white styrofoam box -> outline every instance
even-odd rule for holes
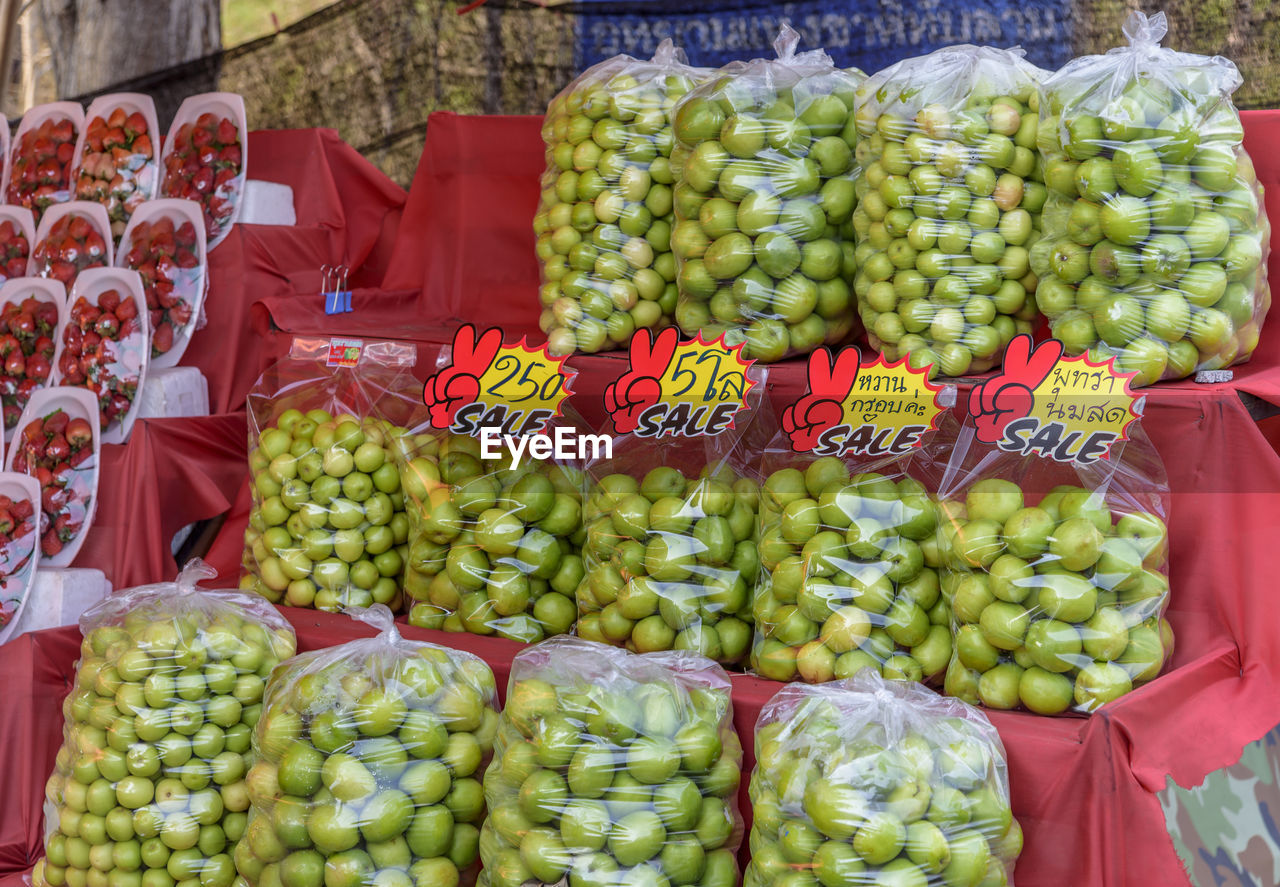
[[[293,226],[297,223],[294,202],[294,193],[292,187],[279,183],[249,179],[246,184],[241,207],[237,222],[249,224]]]
[[[13,636],[26,632],[76,624],[84,611],[110,593],[112,589],[104,574],[100,570],[80,568],[42,568],[37,570],[34,586],[26,605],[19,616]]]
[[[205,416],[210,414],[208,383],[204,375],[195,367],[180,366],[153,370],[148,373],[140,397],[141,403],[139,418],[167,418]]]

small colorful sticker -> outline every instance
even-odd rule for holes
[[[668,327],[655,334],[647,330],[639,330],[631,339],[629,369],[605,389],[605,407],[619,433],[655,438],[667,436],[715,436],[733,427],[735,419],[741,411],[748,409],[747,394],[756,384],[748,372],[754,361],[742,357],[742,344],[727,345],[722,337],[709,341],[699,337],[681,342],[676,327]]]
[[[569,387],[575,373],[565,365],[565,357],[551,357],[546,345],[530,347],[524,338],[516,345],[504,345],[501,329],[489,328],[477,337],[475,326],[466,323],[456,331],[449,363],[426,380],[422,401],[429,409],[433,427],[471,436],[480,436],[485,429],[497,429],[501,434],[519,437],[544,432],[549,422],[560,415],[564,401],[572,393]]]
[[[912,369],[904,359],[889,363],[882,353],[868,365],[862,365],[860,351],[854,346],[847,346],[834,356],[827,347],[811,353],[807,367],[808,391],[783,411],[781,422],[795,452],[827,456],[872,456],[901,455],[922,445],[924,436],[931,431],[944,408],[938,403],[942,386],[928,381],[928,367]]]
[[[1112,359],[1096,363],[1084,355],[1064,358],[1062,341],[1048,340],[1033,348],[1031,336],[1024,334],[1014,337],[1006,352],[1001,371],[972,390],[967,408],[975,423],[977,439],[1010,453],[1037,455],[1060,462],[1088,465],[1110,457],[1112,446],[1127,439],[1128,425],[1140,416],[1130,384],[1136,373],[1117,372]]]
[[[362,340],[350,338],[331,338],[327,363],[331,367],[345,367],[354,368],[359,362],[363,346]]]

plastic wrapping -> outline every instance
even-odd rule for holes
[[[938,584],[941,559],[934,543],[939,515],[932,493],[938,472],[933,462],[939,447],[947,447],[959,427],[943,413],[943,431],[933,432],[924,447],[902,456],[877,459],[798,456],[781,440],[767,450],[762,465],[759,550],[763,569],[754,602],[755,633],[751,660],[753,671],[772,679],[819,683],[849,676],[867,666],[888,677],[917,681],[931,679],[944,672],[951,653],[950,612]]]
[[[1029,263],[1029,251],[1039,237],[1040,213],[1046,197],[1036,153],[1038,82],[1048,74],[1024,61],[1022,50],[961,45],[902,61],[872,76],[860,87],[857,114],[862,172],[857,185],[859,201],[854,217],[859,275],[855,283],[859,311],[872,345],[894,360],[909,354],[912,367],[933,365],[932,375],[958,376],[999,365],[1004,348],[1018,332],[1031,332],[1037,313],[1034,295],[1037,282]]]
[[[33,392],[49,384],[60,353],[60,343],[67,316],[66,293],[61,284],[49,279],[19,277],[11,279],[0,285],[0,357],[3,361],[3,370],[0,374],[0,400],[6,437],[16,427],[22,411]]]
[[[396,411],[406,400],[398,391],[414,385],[409,371],[417,357],[414,346],[387,342],[365,342],[355,366],[329,366],[330,344],[328,339],[294,339],[289,356],[267,369],[248,395],[249,449],[253,504],[245,537],[241,588],[251,588],[276,603],[331,611],[380,603],[398,611],[408,528],[394,455],[403,420]]]
[[[56,279],[70,290],[79,274],[88,269],[111,266],[113,259],[113,242],[105,208],[98,204],[84,201],[77,201],[53,206],[42,218],[28,265],[28,275]]]
[[[99,474],[100,432],[96,426],[92,394],[86,391],[53,388],[36,391],[31,396],[19,421],[19,431],[6,454],[6,469],[34,477],[39,484],[42,515],[39,526],[42,564],[52,567],[64,567],[70,564],[88,534],[96,508]]]
[[[35,240],[35,223],[31,211],[22,207],[0,206],[0,283],[12,278],[26,276],[31,253]]]
[[[501,455],[486,460],[478,438],[441,431],[428,431],[414,435],[401,460],[401,476],[410,531],[404,590],[413,603],[408,620],[417,626],[486,635],[493,634],[530,643],[570,631],[576,619],[575,590],[583,576],[581,548],[585,535],[582,520],[582,476],[577,464],[525,459],[515,468],[507,446],[494,447]],[[566,423],[555,419],[550,428]]]
[[[236,874],[232,850],[245,831],[250,796],[245,776],[251,763],[251,730],[261,714],[264,683],[277,663],[293,654],[296,642],[291,627],[267,601],[240,592],[197,588],[196,581],[214,576],[212,570],[195,560],[172,582],[119,591],[87,610],[79,621],[84,637],[74,685],[64,704],[64,740],[47,786],[45,857],[33,871],[34,887],[58,887],[98,881],[151,884],[188,881],[210,887],[230,887]]]
[[[851,288],[854,278],[853,216],[856,132],[852,107],[860,73],[837,69],[821,49],[797,54],[799,34],[785,24],[774,44],[779,58],[730,63],[715,79],[693,91],[676,110],[675,131],[678,147],[672,162],[680,169],[675,194],[676,229],[671,237],[679,268],[677,322],[688,336],[701,331],[708,340],[724,332],[728,342],[745,341],[744,355],[767,363],[848,339],[854,330],[856,316]]]
[[[1252,162],[1242,146],[1243,130],[1230,96],[1243,81],[1234,64],[1223,58],[1186,54],[1159,47],[1166,28],[1163,12],[1151,18],[1133,11],[1124,28],[1129,46],[1073,60],[1045,82],[1039,137],[1050,195],[1044,214],[1042,247],[1031,256],[1041,280],[1036,299],[1070,355],[1088,351],[1095,361],[1115,356],[1119,370],[1138,373],[1133,385],[1185,377],[1200,369],[1219,369],[1248,359],[1256,346],[1271,297],[1266,273],[1270,230]]]
[[[580,636],[642,653],[671,649],[696,651],[727,666],[743,662],[750,647],[752,595],[759,571],[756,514],[761,491],[733,430],[716,437],[699,439],[622,437],[615,439],[612,457],[588,469],[591,478],[584,513],[586,540],[583,551],[585,575],[577,593]]]
[[[749,785],[753,814],[750,860],[743,887],[791,885],[793,872],[806,871],[805,882],[826,885],[914,885],[918,887],[971,887],[1013,884],[1013,867],[1022,847],[1022,831],[1011,811],[1006,755],[997,731],[980,711],[918,685],[885,680],[867,668],[847,679],[818,686],[787,685],[763,707],[756,728],[756,765]]]
[[[69,201],[72,196],[71,183],[76,142],[84,121],[84,110],[77,102],[54,102],[30,108],[24,115],[13,140],[5,175],[4,202],[31,210],[38,224],[48,206]]]
[[[567,883],[614,887],[671,884],[735,887],[739,876],[736,855],[743,829],[736,802],[742,760],[740,743],[733,729],[729,681],[722,668],[687,650],[639,655],[577,638],[557,637],[520,652],[513,661],[509,689],[484,787],[489,813],[480,838],[483,887],[545,887]]]
[[[119,266],[137,271],[141,278],[148,314],[153,366],[176,366],[196,329],[208,284],[205,234],[198,205],[192,200],[158,200],[148,202],[138,209],[121,238],[116,260]]]
[[[209,251],[215,248],[229,233],[238,215],[247,178],[246,116],[242,97],[229,93],[209,93],[186,98],[176,113],[166,140],[162,159],[163,175],[159,192],[161,197],[192,199],[202,206]]]
[[[941,586],[952,608],[954,651],[944,684],[949,695],[998,709],[1024,708],[1046,715],[1073,709],[1089,712],[1156,677],[1173,653],[1173,633],[1163,614],[1169,600],[1167,522],[1169,518],[1169,493],[1163,463],[1136,422],[1129,426],[1127,441],[1112,445],[1109,457],[1088,466],[1072,467],[1033,456],[1014,456],[974,442],[970,425],[963,430],[940,490],[939,548],[945,560]]]
[[[347,612],[380,630],[380,635],[302,654],[276,669],[265,689],[263,714],[253,733],[254,764],[247,777],[251,806],[244,837],[233,854],[241,879],[253,887],[291,882],[302,872],[323,873],[325,884],[359,887],[396,884],[448,887],[474,883],[484,802],[482,780],[498,725],[494,676],[488,666],[473,654],[400,638],[389,609],[377,604],[369,610]]]
[[[689,66],[684,53],[666,38],[649,62],[621,54],[587,69],[551,101],[542,127],[548,166],[542,178],[542,197],[534,220],[538,257],[542,264],[541,323],[553,355],[614,349],[626,343],[635,330],[669,325],[676,309],[675,262],[671,254],[673,170],[670,161],[673,146],[670,113],[676,102],[711,72]]]
[[[142,203],[155,197],[158,189],[160,134],[153,101],[150,96],[133,93],[119,93],[100,96],[87,108],[85,125],[76,148],[73,179],[75,199],[96,202],[106,207],[113,237],[120,238],[131,216]]]
[[[67,321],[62,330],[62,346],[55,365],[54,384],[88,389],[96,398],[104,443],[122,443],[127,439],[141,404],[139,394],[145,381],[149,355],[147,319],[140,277],[136,272],[118,268],[93,268],[79,275],[68,297]]]

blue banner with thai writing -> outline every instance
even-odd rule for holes
[[[1069,0],[803,0],[781,3],[758,0],[631,0],[580,0],[559,8],[575,16],[577,63],[583,68],[620,53],[649,59],[662,39],[669,37],[685,50],[694,65],[717,67],[734,60],[773,56],[772,43],[781,25],[787,22],[802,35],[801,50],[823,47],[840,67],[857,67],[870,74],[904,58],[924,54],[948,45],[971,43],[1007,47],[1022,45],[1031,63],[1054,70],[1072,57],[1072,31]]]

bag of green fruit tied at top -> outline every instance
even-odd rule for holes
[[[1097,361],[1114,355],[1121,371],[1139,373],[1134,385],[1186,377],[1199,370],[1221,369],[1247,360],[1256,347],[1270,299],[1266,265],[1270,234],[1259,182],[1242,144],[1243,130],[1230,96],[1243,81],[1235,65],[1227,59],[1183,53],[1158,46],[1167,29],[1163,12],[1151,18],[1132,11],[1124,28],[1129,46],[1073,60],[1044,82],[1039,140],[1050,194],[1043,216],[1044,237],[1031,257],[1040,281],[1036,301],[1070,354],[1088,353]]]
[[[744,356],[768,363],[848,340],[855,332],[853,232],[850,223],[854,209],[855,133],[852,103],[862,72],[837,69],[823,50],[795,53],[801,36],[785,25],[774,44],[778,58],[730,63],[711,81],[693,90],[677,107],[674,121],[678,146],[671,163],[678,171],[675,199],[676,226],[671,241],[679,269],[677,323],[688,336],[700,332],[708,339],[724,334],[729,343],[745,342]]]
[[[860,317],[873,347],[894,360],[908,355],[913,367],[932,365],[931,375],[952,377],[985,371],[999,364],[1005,347],[1018,332],[1030,332],[1038,315],[1034,295],[1037,281],[1029,263],[1029,251],[1038,239],[1045,193],[1036,152],[1038,82],[1047,74],[1024,60],[1022,50],[962,45],[899,62],[869,78],[858,90],[859,163],[858,206],[853,218],[859,272],[854,284]]]
[[[474,654],[401,638],[388,608],[377,604],[367,610],[347,610],[351,616],[380,630],[378,635],[302,654],[276,669],[266,687],[263,713],[252,738],[257,761],[247,775],[251,805],[245,835],[234,852],[237,871],[247,886],[324,883],[330,887],[453,887],[475,883],[480,827],[485,812],[482,779],[498,724],[495,683],[491,669]]]
[[[947,694],[997,710],[1023,708],[1042,714],[1094,710],[1158,676],[1173,652],[1173,631],[1163,615],[1169,601],[1168,546],[1169,492],[1163,463],[1136,419],[1126,428],[1127,439],[1112,444],[1108,456],[1087,465],[1059,462],[1037,455],[1014,455],[977,441],[972,420],[965,421],[938,492],[941,512],[937,545],[943,555],[942,590],[951,605],[954,650],[944,682]]]
[[[942,472],[936,461],[959,430],[948,410],[938,416],[939,428],[926,433],[920,446],[903,454],[879,457],[823,456],[795,452],[789,439],[781,434],[765,450],[761,465],[759,550],[762,569],[753,607],[755,627],[751,661],[753,672],[774,680],[820,683],[849,676],[867,666],[891,678],[920,681],[941,676],[951,655],[949,608],[940,590],[941,556],[935,541],[939,513],[932,493]]]
[[[670,325],[676,311],[676,264],[671,252],[674,174],[670,160],[673,147],[671,112],[676,102],[711,72],[689,66],[684,53],[665,38],[650,62],[619,54],[586,70],[551,101],[542,128],[548,167],[542,178],[542,197],[533,222],[542,274],[540,323],[553,355],[609,350],[625,345],[635,330]]]
[[[489,814],[480,836],[481,887],[549,887],[566,884],[605,887],[696,884],[705,887],[736,887],[739,873],[736,857],[743,827],[736,803],[743,752],[733,727],[730,682],[720,666],[688,650],[637,654],[578,638],[557,637],[524,650],[513,660],[507,696],[484,785]]]
[[[789,685],[763,707],[755,730],[756,762],[749,789],[753,810],[750,859],[743,887],[780,887],[792,884],[795,871],[806,871],[804,882],[825,885],[891,884],[924,887],[1002,887],[1013,884],[1013,867],[1022,847],[1022,830],[1012,815],[1005,750],[996,730],[980,710],[917,685],[885,679],[866,668],[849,678],[817,686]]]
[[[46,855],[33,872],[34,887],[60,887],[91,883],[148,885],[184,882],[214,887],[231,887],[236,874],[232,850],[245,832],[249,802],[247,772],[252,763],[251,732],[261,715],[264,684],[275,666],[295,653],[294,631],[275,608],[256,594],[199,588],[195,583],[216,573],[195,559],[171,582],[118,591],[89,609],[79,619],[83,640],[74,685],[64,703],[64,740],[46,789]]]
[[[327,339],[295,338],[288,355],[265,371],[248,395],[249,451],[253,505],[246,533],[241,587],[256,591],[275,603],[333,611],[378,603],[400,608],[400,582],[408,530],[395,460],[395,444],[422,388],[410,375],[417,349],[401,343],[368,342],[343,349]]]

